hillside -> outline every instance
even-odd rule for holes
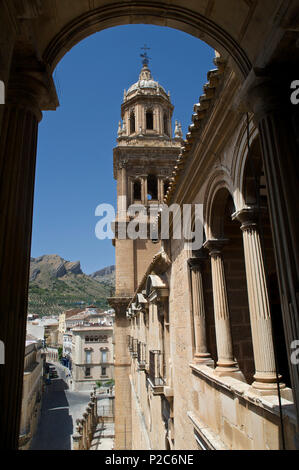
[[[29,297],[28,312],[43,315],[59,314],[66,309],[92,304],[104,309],[109,307],[107,299],[114,291],[114,266],[110,266],[90,275],[84,274],[81,269],[80,262],[69,262],[57,255],[45,255],[38,258],[31,258],[30,269]]]

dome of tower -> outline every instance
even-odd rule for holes
[[[164,94],[167,98],[167,94],[164,88],[156,81],[153,78],[147,64],[144,64],[140,73],[138,82],[134,83],[128,90],[126,94],[127,99],[130,95],[139,90],[146,91],[147,89],[154,93],[159,93]]]

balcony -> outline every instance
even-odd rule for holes
[[[164,394],[164,388],[165,382],[162,376],[163,364],[163,356],[160,350],[153,350],[149,352],[149,371],[147,380],[153,391],[153,394],[156,395]]]

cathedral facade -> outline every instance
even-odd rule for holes
[[[242,450],[295,448],[297,422],[291,386],[274,254],[272,233],[268,207],[268,191],[261,154],[261,144],[259,132],[250,113],[242,113],[231,100],[238,90],[238,78],[217,52],[214,70],[210,71],[199,103],[195,104],[189,131],[184,142],[176,122],[175,138],[171,138],[172,105],[162,88],[152,79],[148,66],[144,65],[138,81],[125,92],[121,111],[123,124],[119,124],[118,145],[114,152],[114,174],[118,184],[118,206],[116,238],[116,297],[110,300],[116,309],[116,430],[116,449],[235,449]],[[203,242],[195,248],[183,238],[175,237],[173,229],[169,239],[162,236],[163,210],[182,207],[187,204],[202,206]],[[147,227],[147,240],[131,240],[128,232],[125,240],[119,237],[119,231],[137,216],[127,212],[130,204],[146,206],[139,221]],[[159,229],[157,239],[151,238],[148,210],[155,204],[161,204],[155,221]],[[193,213],[193,231],[199,230]],[[169,221],[174,229],[176,215]]]

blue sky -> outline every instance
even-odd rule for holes
[[[45,112],[39,128],[31,257],[36,257],[45,254],[58,254],[65,259],[72,261],[80,260],[82,270],[88,274],[109,265],[114,264],[114,250],[111,240],[98,240],[95,235],[95,225],[99,219],[94,215],[97,204],[106,203],[116,205],[116,183],[113,177],[113,149],[116,145],[117,130],[124,90],[137,81],[141,68],[140,48],[145,44],[149,47],[150,67],[153,76],[171,95],[171,100],[175,107],[173,118],[181,121],[184,137],[190,124],[194,105],[202,93],[202,88],[207,79],[207,73],[213,66],[214,51],[202,41],[177,30],[148,25],[129,25],[107,29],[91,36],[78,44],[59,63],[54,73],[60,104],[56,111]]]

